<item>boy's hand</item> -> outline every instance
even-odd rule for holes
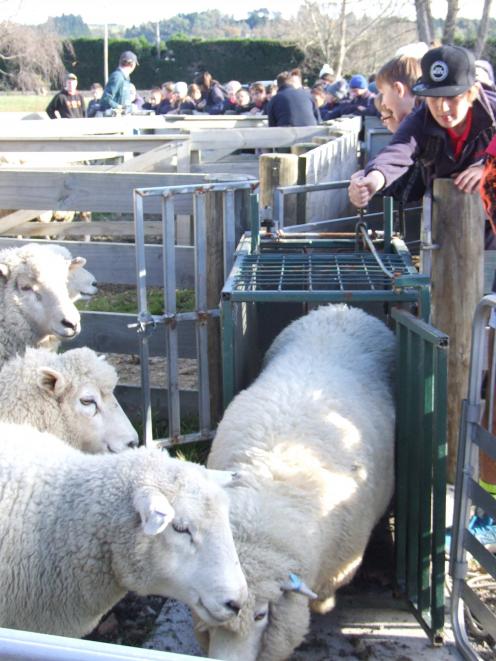
[[[455,186],[465,193],[473,193],[478,191],[483,171],[483,164],[478,163],[470,166],[465,170],[452,176]]]
[[[373,170],[365,176],[363,174],[363,170],[361,170],[352,175],[348,191],[350,200],[354,206],[361,208],[366,207],[375,193],[385,185],[385,179],[381,172]]]

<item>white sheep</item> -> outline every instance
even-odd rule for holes
[[[101,617],[129,591],[171,597],[186,602],[211,623],[220,623],[236,615],[246,598],[246,583],[240,568],[229,524],[227,495],[204,467],[175,459],[158,450],[142,448],[114,455],[89,455],[81,453],[50,434],[25,426],[0,423],[0,626],[74,637],[83,636],[93,629]]]
[[[97,293],[97,285],[95,276],[84,267],[86,263],[86,258],[79,256],[73,257],[70,251],[66,247],[59,244],[44,244],[50,249],[63,256],[70,264],[70,270],[68,282],[68,289],[71,299],[75,302],[78,300],[87,300]]]
[[[114,392],[118,378],[115,368],[89,348],[84,347],[57,354],[45,349],[27,348],[25,354],[11,359],[4,364],[0,371],[0,420],[15,423],[27,423],[41,431],[48,431],[80,450],[91,453],[106,452],[119,452],[139,444],[137,434],[115,397]]]
[[[210,656],[221,660],[276,661],[288,658],[305,637],[309,622],[309,598],[313,609],[323,613],[333,608],[336,589],[351,580],[360,564],[372,529],[386,510],[392,496],[394,477],[394,410],[391,382],[395,337],[382,322],[360,310],[341,305],[324,306],[289,325],[275,340],[266,355],[265,366],[256,381],[233,400],[219,425],[208,461],[208,467],[240,471],[241,482],[230,494],[232,530],[249,591],[248,601],[236,620],[218,627],[199,622]]]
[[[19,247],[0,250],[0,365],[10,357],[23,352],[27,346],[36,346],[50,335],[60,338],[74,338],[80,331],[80,315],[68,293],[68,282],[70,271],[81,266],[72,265],[62,256],[45,246],[32,243]]]

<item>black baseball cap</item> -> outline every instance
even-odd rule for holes
[[[441,97],[452,97],[463,93],[473,86],[476,80],[475,75],[475,59],[471,51],[459,46],[445,45],[440,47],[428,50],[421,59],[421,65],[422,75],[412,87],[413,93],[420,96]]]
[[[129,50],[122,53],[121,54],[119,60],[120,63],[134,63],[137,65],[139,64],[137,56],[134,52],[133,52]]]

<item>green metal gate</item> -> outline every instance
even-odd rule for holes
[[[435,645],[443,643],[445,564],[445,514],[447,449],[446,438],[448,336],[404,310],[392,309],[392,316],[396,323],[397,347],[397,441],[396,464],[395,532],[396,581],[398,590],[406,599],[416,617]]]

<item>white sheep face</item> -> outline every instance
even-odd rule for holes
[[[302,595],[284,591],[282,587],[285,582],[273,575],[263,583],[250,581],[250,568],[243,565],[249,587],[249,596],[237,619],[220,626],[210,627],[203,620],[198,626],[199,631],[204,631],[203,638],[201,632],[198,639],[208,650],[209,657],[225,661],[282,661],[290,656],[295,648],[303,641],[309,625],[309,611],[308,598]]]
[[[50,368],[40,368],[39,383],[48,395],[56,400],[60,409],[60,416],[65,422],[64,437],[70,444],[87,453],[119,452],[137,446],[138,442],[137,433],[127,417],[113,394],[113,388],[105,387],[95,382],[85,382],[75,385],[71,383],[62,373]]]
[[[133,589],[145,594],[159,594],[172,597],[187,604],[202,616],[203,620],[211,625],[218,625],[235,618],[246,600],[247,592],[246,582],[239,563],[229,523],[227,497],[220,486],[212,484],[206,485],[208,472],[203,468],[194,466],[194,475],[188,467],[188,475],[178,474],[176,480],[179,484],[171,508],[156,501],[153,506],[140,504],[135,497],[135,504],[141,516],[144,531],[153,534],[154,526],[157,534],[149,553],[148,564],[155,570],[142,578],[143,583],[140,587],[133,583]]]
[[[69,272],[68,263],[62,257],[56,256],[51,252],[45,251],[40,248],[36,253],[36,259],[22,259],[17,262],[9,262],[8,255],[6,260],[0,260],[0,275],[4,283],[4,297],[7,305],[13,305],[28,322],[34,332],[40,339],[48,335],[55,335],[61,338],[74,338],[80,331],[80,314],[70,298],[67,287]]]

